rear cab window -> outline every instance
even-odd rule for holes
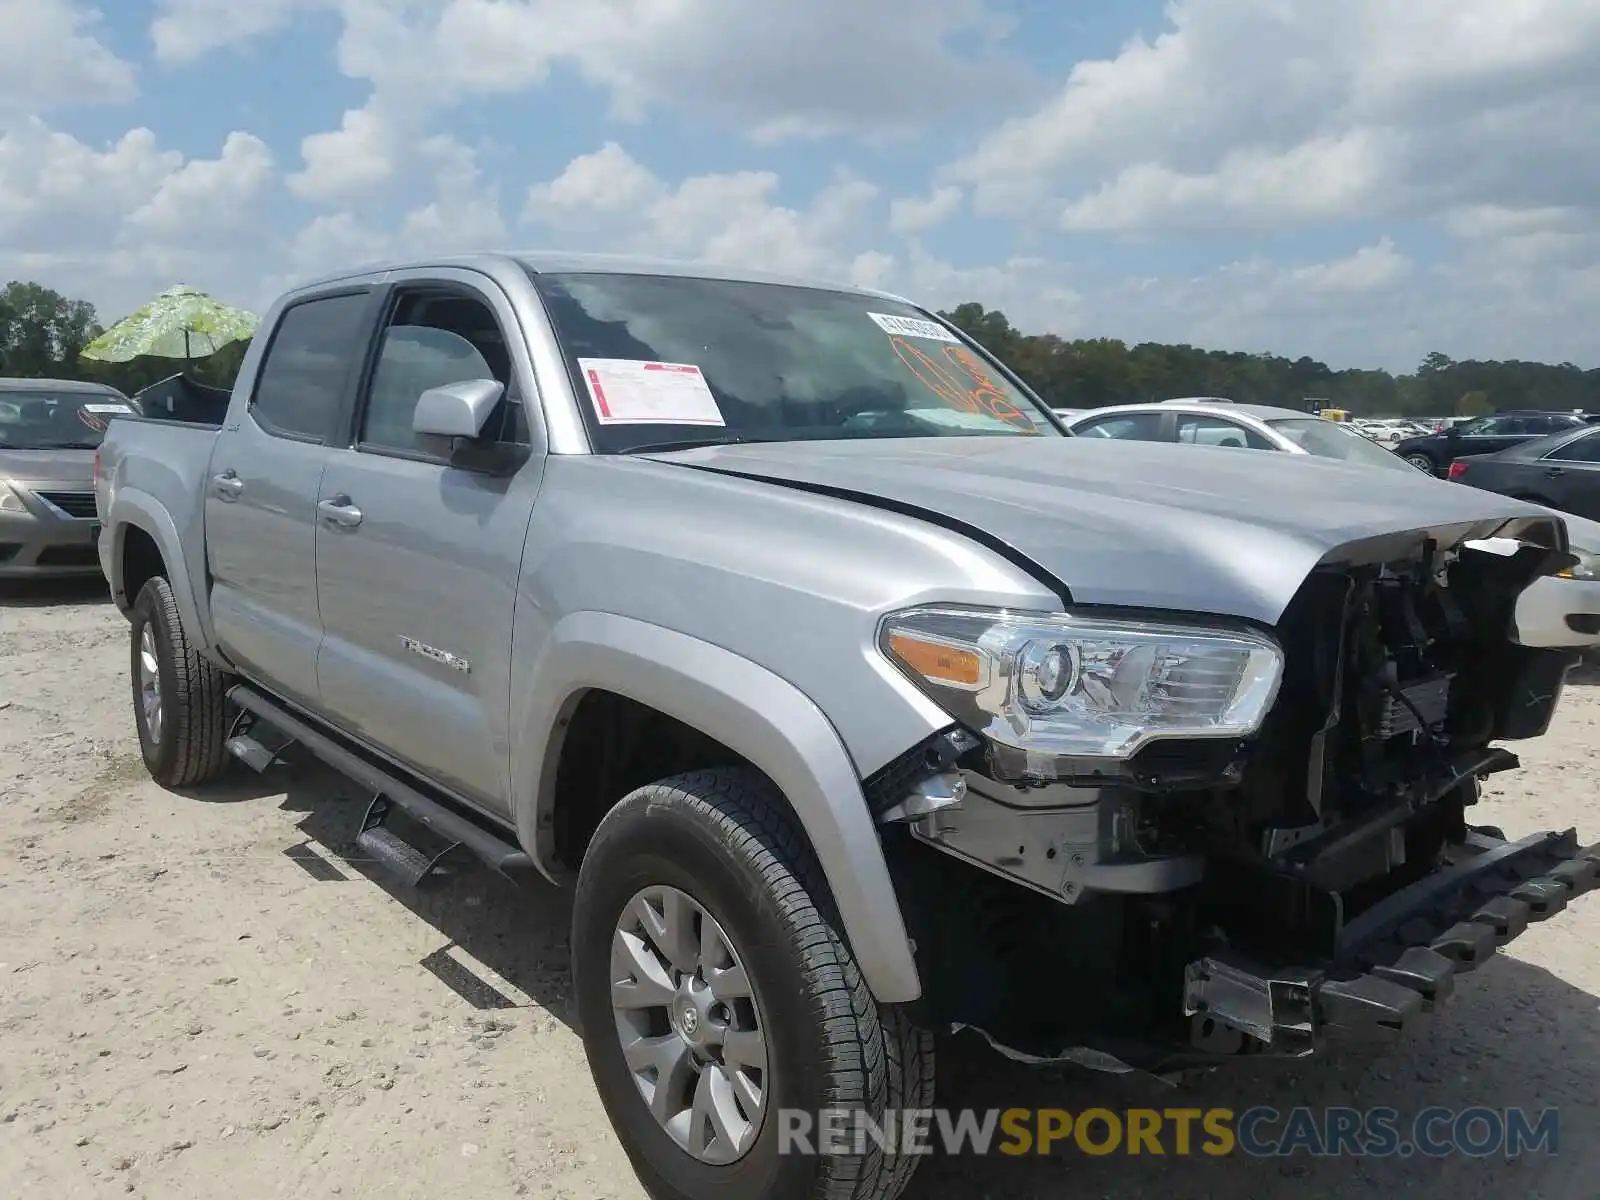
[[[365,289],[305,299],[286,309],[277,322],[256,379],[249,407],[250,415],[265,432],[275,436],[316,443],[328,442],[336,434],[351,373],[366,355],[370,293]]]

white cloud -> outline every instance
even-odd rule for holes
[[[151,24],[150,33],[157,58],[167,64],[185,64],[214,50],[237,46],[277,31],[299,12],[333,7],[338,0],[252,0],[248,3],[239,3],[235,0],[157,0],[157,14]]]
[[[307,164],[294,185],[301,195],[329,203],[349,202],[382,187],[400,168],[413,141],[427,132],[438,111],[464,99],[515,94],[545,82],[553,65],[566,65],[610,95],[613,117],[632,122],[657,109],[672,108],[764,143],[846,134],[874,138],[893,137],[989,113],[1030,85],[1025,70],[1000,58],[999,40],[1009,27],[980,0],[924,0],[911,21],[891,5],[829,0],[786,6],[755,5],[739,0],[499,0],[278,0],[249,24],[274,29],[295,7],[337,6],[346,24],[338,46],[341,71],[370,82],[373,91],[361,109],[345,113],[339,129],[307,138],[302,150]],[[161,34],[173,55],[185,47],[241,40],[248,35],[228,30],[224,0],[169,0]]]
[[[1194,276],[1127,279],[1097,290],[1077,330],[1079,336],[1109,336],[1133,344],[1144,341],[1190,344],[1216,349],[1277,353],[1293,358],[1305,354],[1342,366],[1359,365],[1410,369],[1429,349],[1422,295],[1440,282],[1432,278],[1417,279],[1417,265],[1386,238],[1339,258],[1291,264],[1255,255]]]
[[[282,288],[305,278],[386,259],[454,253],[503,247],[507,234],[497,187],[483,179],[471,149],[443,136],[427,139],[415,152],[430,173],[434,198],[407,211],[395,224],[389,226],[375,210],[346,210],[314,217],[292,240],[288,257],[293,273],[274,279]]]
[[[240,265],[254,253],[271,253],[260,237],[245,239],[240,236],[255,214],[254,205],[274,184],[271,156],[260,140],[244,132],[229,135],[216,159],[187,159],[178,151],[162,148],[154,132],[144,128],[133,129],[101,149],[31,118],[0,130],[0,278],[38,277],[72,294],[90,298],[111,317],[132,309],[153,291],[180,279],[200,286],[235,290],[254,268]]]
[[[155,134],[144,127],[132,130],[106,149],[98,150],[65,133],[50,129],[40,118],[25,119],[0,132],[0,245],[28,240],[44,244],[87,226],[103,229],[148,201],[183,161],[178,152],[160,150]]]
[[[951,181],[971,185],[980,209],[993,213],[1036,214],[1053,209],[1068,230],[1166,232],[1233,224],[1258,228],[1343,218],[1434,215],[1445,205],[1557,204],[1593,196],[1600,170],[1591,148],[1600,142],[1600,5],[1594,0],[1347,0],[1172,0],[1166,30],[1154,39],[1136,38],[1110,60],[1079,62],[1055,98],[1033,114],[1007,122],[948,172]]]
[[[274,160],[266,144],[252,134],[236,131],[229,134],[217,159],[193,159],[167,174],[150,199],[127,217],[128,226],[140,236],[190,242],[209,232],[236,232],[250,217],[254,205],[274,179]]]
[[[126,102],[138,94],[134,67],[114,54],[98,37],[99,14],[71,0],[0,0],[0,119],[20,114],[39,115],[56,107]]]
[[[872,272],[876,258],[856,262],[880,217],[876,186],[843,174],[818,191],[802,209],[777,203],[780,178],[771,172],[743,171],[692,176],[673,185],[655,175],[614,142],[572,161],[558,177],[530,188],[523,218],[586,247],[728,264],[759,265],[771,271],[849,280],[860,270]]]
[[[1168,235],[1224,229],[1249,230],[1340,219],[1361,212],[1383,181],[1388,150],[1380,136],[1363,131],[1338,139],[1317,138],[1278,154],[1249,149],[1225,153],[1214,171],[1186,175],[1152,162],[1133,165],[1093,192],[1066,205],[1060,216],[1061,227],[1068,232],[1134,232],[1156,230]]]
[[[556,179],[530,187],[524,214],[526,220],[556,225],[567,224],[584,215],[609,218],[642,211],[665,192],[665,185],[649,170],[634,159],[617,143],[609,142],[596,152],[573,159]]]
[[[1044,257],[1014,256],[998,263],[964,266],[950,263],[930,253],[918,243],[912,243],[902,261],[897,261],[889,275],[896,288],[926,307],[948,310],[960,304],[974,301],[1005,313],[1015,326],[1034,332],[1052,332],[1064,337],[1077,336],[1091,309],[1090,300],[1074,287],[1067,265]]]
[[[303,170],[289,177],[287,182],[294,192],[306,199],[335,202],[348,197],[371,194],[390,181],[397,169],[400,149],[406,140],[401,130],[397,129],[380,110],[367,108],[345,111],[340,129],[311,135],[303,140],[301,150],[305,165]]]
[[[959,187],[944,186],[935,189],[925,197],[908,197],[892,201],[890,209],[890,225],[895,232],[909,234],[924,233],[946,222],[958,211],[965,197],[964,191]]]

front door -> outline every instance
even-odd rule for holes
[[[370,384],[358,405],[352,446],[333,453],[322,478],[316,540],[318,591],[324,637],[316,671],[326,711],[351,733],[468,800],[497,813],[509,813],[509,694],[513,612],[523,547],[543,467],[522,402],[536,393],[513,363],[525,360],[510,305],[469,283],[470,273],[434,272],[426,282],[400,283],[390,299]],[[412,415],[422,390],[485,377],[507,385],[506,398],[489,420],[488,436],[528,449],[515,473],[494,474],[460,465],[449,446],[413,434]]]
[[[333,437],[344,418],[353,369],[368,345],[370,293],[358,290],[309,299],[287,308],[273,331],[246,410],[218,434],[205,487],[204,513],[213,623],[219,646],[248,675],[255,675],[287,698],[310,707],[317,703],[316,657],[322,634],[318,609],[315,556],[316,504]]]

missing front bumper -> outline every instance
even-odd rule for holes
[[[1448,865],[1365,911],[1341,928],[1331,963],[1315,969],[1273,969],[1224,954],[1195,960],[1186,969],[1183,1003],[1195,1049],[1209,1054],[1260,1053],[1291,1055],[1309,1053],[1323,1036],[1386,1040],[1399,1038],[1452,993],[1456,976],[1476,968],[1528,927],[1561,911],[1570,900],[1600,886],[1600,846],[1581,847],[1573,830],[1562,833],[1541,833],[1513,843],[1478,831],[1454,849]]]

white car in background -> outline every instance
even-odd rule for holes
[[[1411,464],[1337,422],[1292,409],[1194,399],[1177,404],[1172,402],[1126,405],[1088,410],[1066,423],[1076,436],[1172,442],[1309,455],[1391,470],[1416,471]]]
[[[1416,436],[1416,429],[1410,422],[1396,419],[1378,419],[1364,422],[1363,433],[1377,443],[1391,448],[1407,437]]]

